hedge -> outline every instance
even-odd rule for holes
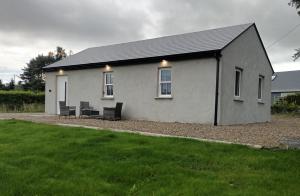
[[[0,91],[0,104],[7,105],[22,106],[20,105],[37,103],[44,104],[45,102],[45,96],[44,92],[37,92],[37,93],[29,91]]]
[[[280,99],[273,105],[272,105],[271,109],[272,113],[300,113],[300,94],[298,93],[299,94],[289,95]]]
[[[289,103],[292,103],[296,105],[300,106],[300,93],[296,93],[298,94],[289,95],[283,99]]]

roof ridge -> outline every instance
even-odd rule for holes
[[[250,26],[256,23],[251,22],[253,23],[247,23],[236,25],[226,26],[214,28],[201,30],[200,31],[196,31],[192,32],[184,33],[169,35],[157,37],[146,39],[137,40],[133,41],[118,43],[111,44],[99,46],[91,47],[87,48],[86,50],[98,48],[107,47],[116,46],[125,44],[141,42],[146,41],[154,40],[164,38],[174,37],[176,36],[189,35],[197,33],[211,31],[213,30],[226,29],[234,27],[243,26],[249,25]]]

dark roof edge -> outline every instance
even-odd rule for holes
[[[208,58],[210,57],[215,58],[216,53],[220,52],[222,50],[210,50],[212,51],[207,51],[188,53],[176,54],[172,55],[162,56],[149,57],[136,59],[131,59],[115,61],[96,63],[80,64],[70,65],[55,67],[45,67],[42,69],[46,72],[51,72],[56,71],[60,69],[67,70],[92,69],[93,68],[103,67],[108,64],[109,65],[113,66],[132,65],[143,64],[147,63],[160,62],[160,61],[165,59],[166,60],[174,61],[191,59],[202,58]]]
[[[282,93],[289,92],[300,92],[300,89],[274,89],[276,90],[271,90],[272,93],[277,93],[284,92]]]
[[[255,30],[258,36],[260,42],[264,51],[265,55],[266,56],[272,71],[272,74],[276,73],[275,72],[272,66],[272,64],[270,60],[265,47],[263,43],[260,35],[257,28],[255,23],[252,23],[251,25],[242,32],[230,42],[221,49],[221,51],[223,50],[237,39],[252,27],[254,27]]]
[[[272,64],[270,60],[265,47],[262,40],[256,25],[254,22],[253,26],[254,24],[255,29],[261,44],[263,48],[263,49],[268,61],[274,75],[275,72],[273,68]]]
[[[274,73],[276,74],[280,74],[290,72],[300,72],[300,70],[290,70],[286,71],[280,71]]]

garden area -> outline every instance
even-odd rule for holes
[[[300,191],[299,182],[300,184],[300,151],[294,150],[262,150],[252,149],[244,146],[201,142],[188,139],[152,137],[126,133],[118,133],[107,130],[100,130],[49,125],[17,120],[0,120],[0,195],[7,195],[144,195],[290,195],[297,195]]]
[[[300,115],[300,93],[296,93],[298,94],[294,94],[283,97],[276,101],[275,104],[273,104],[271,108],[272,114],[287,114],[296,115]]]

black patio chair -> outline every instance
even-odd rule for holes
[[[59,117],[63,116],[67,117],[68,115],[68,117],[73,116],[76,118],[76,106],[66,106],[66,102],[64,101],[59,101],[59,106],[60,112]]]
[[[116,105],[116,107],[104,107],[103,110],[103,119],[108,120],[121,120],[122,107],[123,103],[119,102],[117,102]]]
[[[84,101],[80,101],[80,112],[79,117],[81,118],[83,116],[97,116],[99,115],[99,111],[94,109],[94,108],[89,105],[89,102]]]

